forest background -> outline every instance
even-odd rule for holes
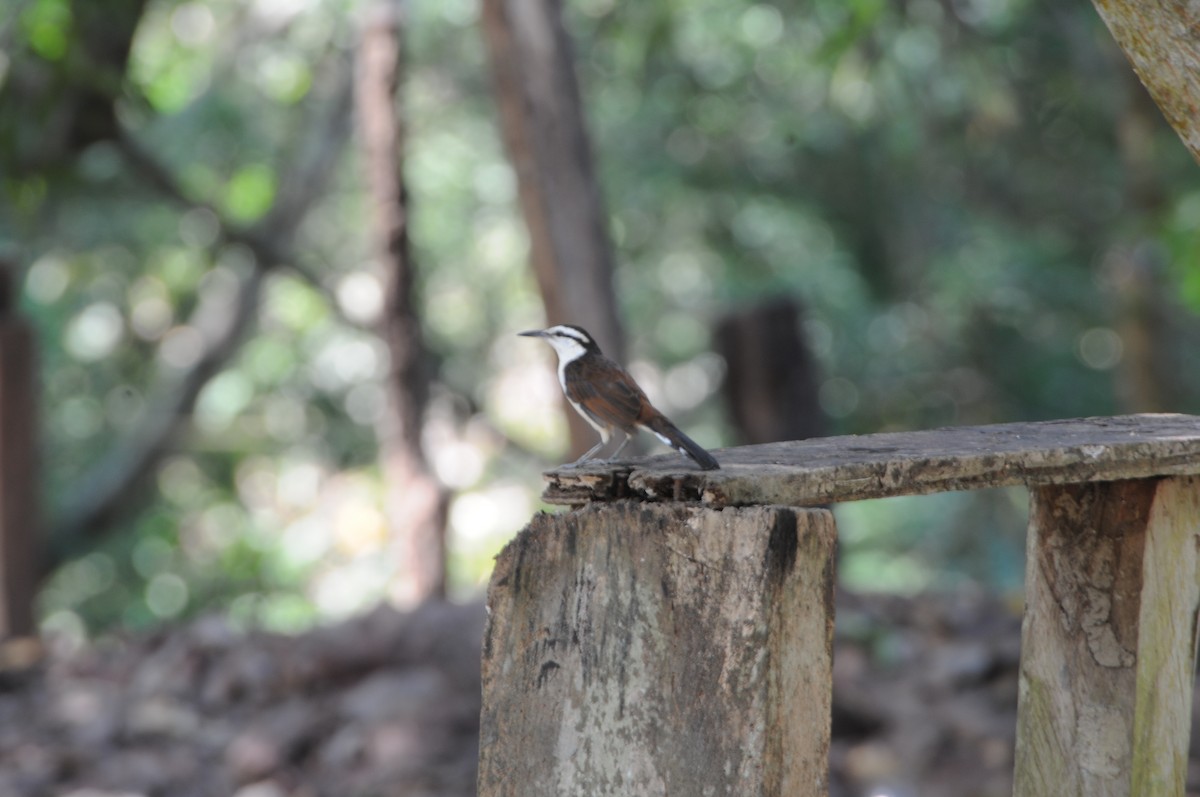
[[[796,7],[738,0],[625,4],[580,0],[563,6],[615,265],[613,282],[630,368],[664,411],[707,447],[744,443],[747,431],[734,421],[717,331],[731,319],[758,317],[785,302],[810,362],[814,430],[851,433],[1147,411],[1199,412],[1200,198],[1194,162],[1146,94],[1090,4],[1050,9],[1020,0],[816,1]],[[295,631],[411,592],[400,574],[411,553],[395,530],[386,453],[394,354],[384,329],[390,285],[371,211],[379,168],[361,122],[366,5],[346,0],[170,1],[6,0],[0,23],[0,253],[40,342],[46,582],[38,607],[43,629],[78,638],[103,629],[153,625],[215,610],[241,624]],[[566,459],[569,436],[548,351],[512,334],[544,323],[515,176],[502,140],[479,4],[469,0],[408,5],[397,72],[412,296],[428,377],[419,420],[418,455],[444,501],[450,595],[478,595],[495,552],[539,507],[540,470]],[[840,507],[842,584],[907,592],[974,584],[1015,596],[1022,579],[1024,497],[1006,490]]]

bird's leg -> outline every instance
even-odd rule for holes
[[[598,443],[586,452],[579,458],[565,467],[576,467],[589,459],[608,441],[603,437]]]
[[[628,444],[632,437],[629,433],[621,432],[625,435],[623,440],[613,453],[604,460],[606,462],[613,462],[624,448]]]

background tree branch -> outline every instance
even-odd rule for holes
[[[129,502],[151,472],[173,446],[203,387],[235,354],[253,322],[266,274],[285,264],[312,282],[313,278],[296,266],[295,236],[305,216],[325,192],[350,133],[351,61],[343,58],[324,121],[314,127],[303,159],[285,170],[279,200],[257,225],[245,227],[228,220],[214,204],[191,197],[171,168],[145,147],[131,131],[119,127],[116,142],[126,162],[148,187],[183,209],[207,209],[217,221],[216,245],[242,245],[251,256],[252,267],[232,286],[202,300],[188,325],[200,332],[204,342],[203,353],[184,371],[163,369],[151,389],[143,419],[131,435],[125,437],[81,477],[70,493],[72,497],[54,521],[46,569],[52,568],[78,538],[101,532]]]

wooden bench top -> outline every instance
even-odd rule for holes
[[[1145,414],[1123,416],[945,428],[926,431],[831,437],[715,450],[722,470],[702,472],[680,455],[666,454],[633,461],[591,464],[546,472],[545,502],[572,505],[619,499],[698,501],[709,506],[785,505],[802,506],[905,495],[1006,486],[1080,483],[1200,473],[1200,416],[1173,414]]]

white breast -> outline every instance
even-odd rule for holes
[[[551,337],[546,340],[554,347],[558,357],[558,366],[557,370],[560,386],[566,392],[565,377],[565,366],[586,354],[586,350],[580,342],[567,337]]]

